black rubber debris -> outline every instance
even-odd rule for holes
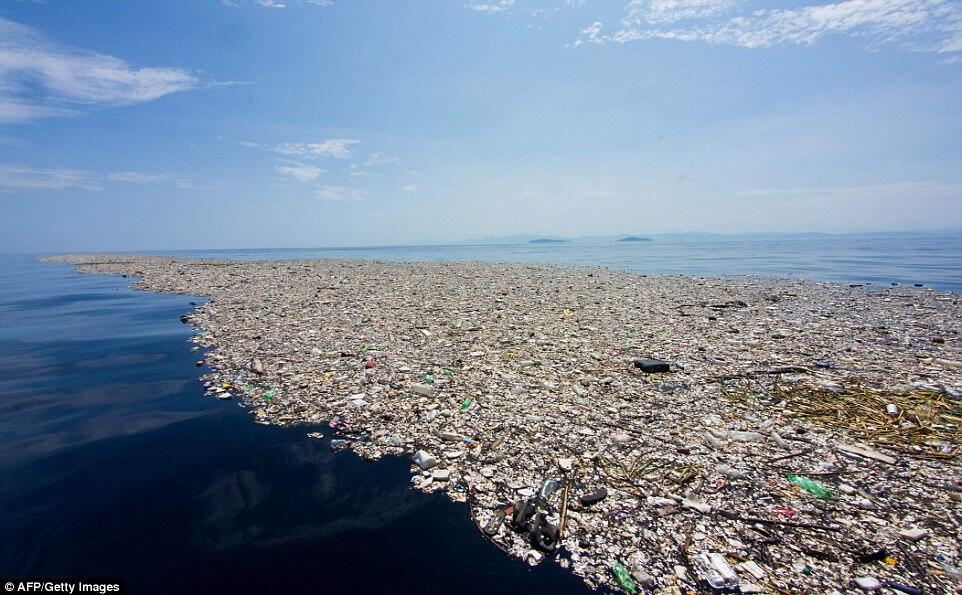
[[[668,372],[670,368],[668,363],[660,360],[650,359],[637,359],[633,361],[634,366],[645,373],[657,373]]]
[[[597,503],[606,498],[608,494],[606,488],[601,488],[599,489],[580,496],[580,501],[582,505],[587,506]]]

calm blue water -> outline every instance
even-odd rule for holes
[[[190,309],[189,298],[128,290],[129,278],[78,275],[65,265],[41,265],[26,257],[0,257],[0,583],[12,577],[96,577],[126,580],[127,593],[584,593],[588,590],[572,575],[550,563],[531,570],[521,561],[508,558],[479,534],[464,508],[440,495],[409,490],[408,461],[389,457],[373,465],[349,453],[332,454],[326,428],[297,427],[286,429],[256,425],[237,404],[205,397],[190,353],[189,328],[177,318]],[[305,433],[320,428],[328,437],[323,440],[307,438]]]
[[[78,275],[67,265],[40,265],[29,256],[0,256],[0,561],[0,577],[77,576],[124,579],[131,593],[274,592],[372,593],[376,592],[585,593],[580,581],[551,563],[532,569],[504,555],[480,536],[462,506],[408,489],[407,461],[390,457],[372,466],[350,454],[332,455],[327,441],[306,438],[309,427],[287,429],[255,425],[237,404],[204,398],[188,340],[190,329],[177,319],[190,308],[191,297],[134,292],[126,278]],[[180,252],[185,255],[243,259],[296,257],[502,261],[605,265],[645,273],[788,275],[845,282],[915,283],[962,292],[962,234],[807,239],[696,241],[669,240],[629,243]]]
[[[962,291],[962,233],[939,234],[882,234],[822,237],[787,236],[771,239],[733,238],[704,240],[658,239],[648,242],[578,242],[555,244],[416,246],[263,250],[184,251],[164,253],[188,256],[247,259],[334,258],[421,261],[487,261],[608,266],[645,274],[732,275],[790,276],[847,283],[921,283],[939,289]]]

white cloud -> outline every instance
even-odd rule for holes
[[[326,200],[338,201],[349,200],[361,200],[367,196],[367,192],[362,190],[341,186],[328,185],[319,187],[315,191],[315,195],[319,198]]]
[[[17,164],[0,165],[0,190],[61,190],[76,188],[91,191],[102,191],[106,184],[147,184],[166,183],[180,189],[189,189],[210,188],[169,174],[153,172],[127,171],[112,172],[106,174],[84,170],[69,168],[44,168]]]
[[[394,164],[400,163],[401,159],[397,157],[392,156],[379,152],[375,152],[368,157],[363,163],[350,163],[350,175],[353,177],[366,177],[372,175],[370,170],[378,166]]]
[[[601,22],[594,23],[581,32],[581,37],[575,44],[587,43],[624,42],[648,39],[668,39],[732,45],[748,48],[768,47],[784,43],[813,44],[826,35],[843,34],[866,39],[874,45],[897,43],[912,50],[946,52],[962,51],[962,8],[958,3],[947,0],[844,0],[838,3],[805,6],[789,9],[761,9],[720,21],[709,19],[733,7],[727,0],[633,0],[627,5],[620,29],[609,35],[603,34]],[[672,29],[649,27],[646,24],[663,24],[677,21],[708,18],[707,23]]]
[[[60,190],[74,188],[92,191],[102,190],[93,173],[88,171],[72,169],[37,168],[20,165],[1,165],[0,170],[0,190],[12,190],[16,189],[27,190],[49,189]]]
[[[603,24],[597,21],[580,31],[581,37],[573,45],[579,45],[586,43],[602,44],[609,40],[608,38],[602,35]]]
[[[418,190],[419,186],[416,184],[409,184],[402,187],[402,191],[407,192],[414,192]]]
[[[318,178],[325,171],[317,167],[301,163],[291,163],[277,166],[278,173],[295,179],[301,181],[310,181]]]
[[[705,18],[719,15],[728,10],[735,4],[734,0],[633,0],[625,6],[625,14],[621,22],[624,28],[637,27],[645,23],[668,23],[681,20]]]
[[[388,164],[392,164],[400,162],[400,158],[383,154],[384,153],[376,152],[369,157],[365,163],[366,166],[374,166]]]
[[[350,147],[362,141],[351,139],[329,139],[314,143],[283,143],[274,147],[273,151],[280,154],[306,158],[313,157],[333,157],[341,159],[349,159],[354,157]]]
[[[200,87],[204,83],[194,72],[178,68],[135,68],[115,57],[60,45],[47,39],[35,30],[0,17],[0,122],[23,122],[45,117],[76,115],[85,107],[96,106],[125,105],[151,101],[168,94]]]
[[[133,183],[151,183],[164,181],[169,179],[168,175],[150,172],[124,171],[120,172],[111,173],[106,176],[107,180],[112,182]]]
[[[466,7],[474,11],[491,13],[504,11],[510,9],[513,5],[515,0],[501,0],[491,3],[479,3],[473,2],[466,5]]]
[[[256,4],[266,8],[285,8],[292,4],[306,4],[318,6],[330,6],[334,4],[333,0],[294,0],[290,2],[284,2],[277,0],[251,0],[251,4]],[[222,3],[227,6],[236,7],[240,5],[239,0],[222,0]]]
[[[19,123],[49,117],[67,117],[77,115],[81,112],[77,110],[59,107],[39,105],[22,100],[7,96],[0,89],[0,123]]]

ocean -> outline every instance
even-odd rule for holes
[[[130,593],[228,592],[327,593],[409,592],[588,593],[578,578],[550,562],[534,568],[506,556],[481,536],[462,505],[409,489],[408,460],[391,456],[371,465],[350,453],[332,453],[328,428],[304,426],[285,428],[257,425],[237,403],[205,397],[195,362],[204,355],[190,353],[190,328],[178,319],[202,298],[133,291],[127,278],[77,275],[69,265],[37,264],[35,255],[0,255],[0,409],[0,578],[96,577],[123,580]],[[188,251],[175,254],[222,258],[365,258],[385,260],[476,260],[612,266],[646,274],[735,275],[779,275],[851,283],[920,283],[936,289],[962,291],[962,234],[892,235],[821,238],[671,240],[631,243],[591,243],[274,250]],[[314,430],[326,434],[323,440],[306,436]]]
[[[322,258],[343,259],[372,259],[394,261],[484,261],[607,266],[643,274],[715,276],[748,275],[793,277],[845,283],[906,284],[922,283],[937,289],[962,291],[962,232],[949,233],[885,233],[850,235],[786,235],[767,237],[718,237],[695,239],[660,237],[652,241],[632,242],[604,241],[575,241],[568,243],[397,246],[247,250],[167,251],[163,253],[191,257],[254,259]]]

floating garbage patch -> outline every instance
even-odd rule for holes
[[[211,300],[181,318],[198,329],[193,341],[204,350],[208,393],[244,405],[259,424],[324,424],[333,450],[352,450],[372,462],[387,453],[410,456],[412,489],[442,490],[454,500],[467,502],[480,534],[507,553],[535,565],[546,561],[568,567],[588,584],[631,593],[840,593],[866,591],[949,593],[962,591],[962,476],[959,429],[962,400],[962,312],[959,294],[905,286],[854,286],[759,278],[649,277],[598,268],[466,263],[392,263],[326,260],[243,262],[100,255],[61,258],[85,272],[135,275],[142,289],[203,295]]]

